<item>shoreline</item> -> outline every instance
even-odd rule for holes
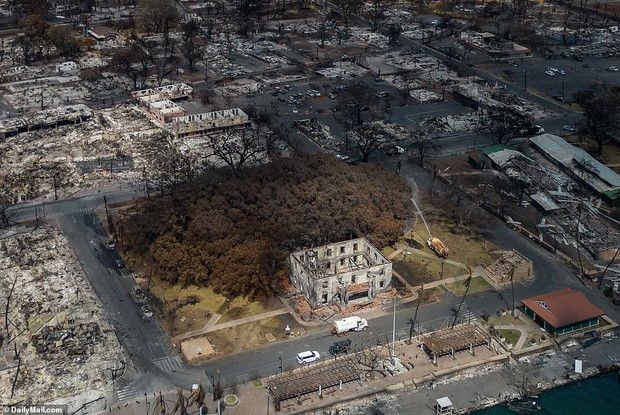
[[[538,395],[563,387],[576,383],[598,377],[603,377],[617,373],[620,369],[620,365],[613,364],[611,366],[602,368],[582,376],[567,379],[565,382],[557,383],[541,388],[533,393],[523,397],[515,399],[507,399],[491,404],[481,406],[477,408],[471,408],[457,413],[466,414],[472,414],[487,409],[511,403],[519,403]]]

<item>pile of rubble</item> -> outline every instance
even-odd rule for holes
[[[294,123],[295,128],[297,129],[307,137],[324,149],[333,152],[337,152],[339,147],[342,143],[332,135],[328,126],[316,118],[297,120]]]
[[[92,322],[85,324],[80,324],[76,326],[65,325],[53,326],[44,326],[40,332],[33,335],[31,339],[36,351],[44,360],[59,359],[64,359],[70,356],[83,355],[88,359],[87,355],[92,355],[95,347],[102,339],[100,327],[97,323]]]
[[[171,146],[167,141],[156,140],[160,130],[147,120],[134,106],[122,105],[100,111],[78,125],[58,123],[45,130],[22,132],[0,143],[0,151],[3,155],[3,162],[0,166],[0,180],[4,194],[9,195],[16,202],[38,198],[48,198],[78,191],[86,188],[109,185],[112,181],[130,183],[143,176],[143,168],[148,164],[146,160],[154,149]],[[84,112],[92,113],[85,106]],[[47,114],[39,112],[37,117]],[[27,123],[24,128],[29,129]]]
[[[512,281],[514,282],[527,280],[533,276],[533,262],[513,249],[513,251],[503,251],[499,252],[502,256],[496,261],[485,269],[485,274],[497,283],[506,283]]]
[[[102,313],[103,307],[82,273],[78,262],[64,236],[51,228],[40,227],[34,231],[13,229],[0,235],[0,303],[9,305],[3,308],[2,322],[7,322],[0,327],[0,336],[3,340],[0,347],[0,402],[39,402],[65,404],[74,409],[101,396],[110,381],[111,372],[126,358],[112,328],[104,319]]]

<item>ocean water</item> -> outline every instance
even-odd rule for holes
[[[620,414],[620,382],[618,372],[608,375],[595,377],[548,391],[540,395],[536,401],[541,408],[541,411],[529,411],[515,412],[502,405],[475,412],[476,415],[510,415],[520,413],[525,413],[535,415],[616,415]]]

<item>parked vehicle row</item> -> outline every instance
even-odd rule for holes
[[[335,322],[332,330],[332,335],[343,336],[347,336],[352,331],[360,331],[368,329],[368,321],[365,319],[358,316],[353,316],[333,321]],[[328,350],[331,355],[335,357],[340,354],[347,353],[350,351],[352,343],[351,339],[344,339],[333,343]],[[316,362],[322,358],[318,351],[307,350],[298,353],[296,356],[297,363],[301,365]]]

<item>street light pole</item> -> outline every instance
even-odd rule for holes
[[[524,68],[524,90],[527,90],[527,68]]]
[[[393,299],[393,322],[392,341],[392,345],[391,356],[392,364],[394,364],[395,354],[395,340],[396,314],[395,307],[396,303],[396,299],[394,297]]]
[[[282,358],[283,357],[279,356],[280,366],[279,365],[280,372],[281,377],[283,373],[283,365]]]

